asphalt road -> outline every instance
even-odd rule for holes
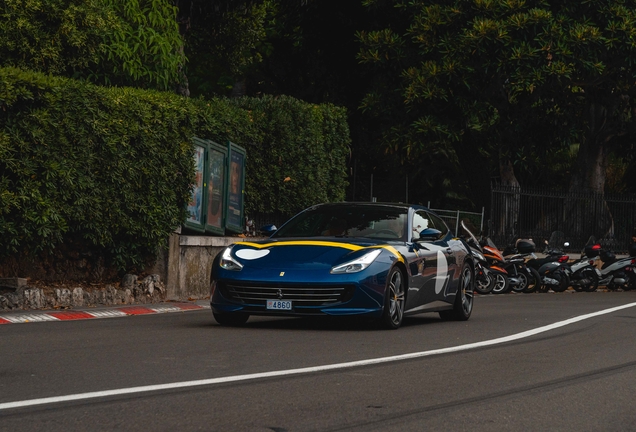
[[[63,322],[47,322],[0,326],[0,431],[96,431],[127,430],[182,431],[424,431],[479,431],[518,430],[609,431],[636,430],[636,309],[635,305],[550,329],[545,326],[606,309],[636,302],[636,292],[565,293],[557,294],[518,294],[478,296],[470,322],[443,322],[434,314],[412,317],[397,331],[378,330],[363,322],[252,317],[244,329],[217,327],[209,310],[172,314]],[[77,399],[27,405],[35,399],[75,395]],[[130,388],[176,383],[175,388],[152,388],[136,393]],[[478,345],[482,342],[517,334],[517,340]],[[86,393],[113,390],[111,395],[87,398]],[[441,353],[435,350],[463,346],[461,351]],[[538,335],[518,335],[533,329],[543,329]],[[365,360],[385,358],[380,364],[365,364]],[[398,357],[410,353],[423,353],[407,360]],[[310,368],[337,364],[328,370]],[[17,407],[6,407],[11,402],[19,403]]]

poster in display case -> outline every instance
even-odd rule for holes
[[[224,235],[225,229],[225,212],[226,190],[226,181],[227,149],[220,145],[212,141],[208,141],[208,161],[207,165],[208,171],[207,180],[207,208],[205,228],[207,232]]]
[[[207,145],[200,140],[195,139],[195,148],[193,158],[195,169],[195,180],[191,198],[187,206],[187,212],[188,216],[184,225],[187,228],[202,232],[205,231],[205,216],[204,211],[206,207],[206,198],[207,194],[205,188],[207,183],[205,179],[207,174],[206,165],[206,151]]]
[[[225,226],[226,230],[237,233],[242,233],[244,229],[244,194],[245,172],[245,163],[246,153],[244,149],[228,141],[228,170],[229,180],[227,190],[227,209]]]

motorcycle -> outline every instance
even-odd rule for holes
[[[600,258],[603,263],[600,271],[601,275],[599,285],[603,285],[612,290],[621,289],[626,290],[636,288],[636,245],[632,243],[629,249],[629,256],[618,260],[612,251],[600,250]]]
[[[542,282],[541,291],[547,291],[551,289],[556,292],[563,292],[569,287],[571,270],[568,264],[569,256],[562,251],[558,245],[562,245],[567,248],[570,244],[564,240],[564,233],[557,231],[552,233],[549,241],[546,241],[545,258],[534,258],[525,263],[530,267],[535,269],[539,273]]]
[[[537,270],[527,265],[526,261],[529,257],[536,258],[535,251],[535,243],[530,239],[525,239],[521,238],[516,240],[514,244],[505,248],[503,253],[505,260],[504,269],[508,271],[512,289],[517,292],[531,293],[537,290],[542,284],[542,279]]]
[[[514,282],[514,286],[518,287],[519,279],[512,279],[511,276],[506,268],[506,260],[501,252],[489,237],[482,237],[479,243],[482,249],[485,258],[488,263],[488,267],[492,272],[492,276],[491,281],[492,285],[491,292],[494,294],[503,294],[508,292],[513,288],[513,284],[510,282]]]
[[[471,254],[474,258],[475,266],[475,290],[481,294],[486,294],[490,293],[495,285],[494,281],[497,277],[493,274],[497,271],[489,269],[489,264],[483,253],[483,250],[478,240],[466,225],[464,221],[461,221],[462,228],[468,233],[468,237],[464,239],[469,247]]]
[[[596,267],[596,263],[599,257],[601,246],[592,235],[582,250],[580,259],[570,263],[571,276],[570,277],[571,286],[577,291],[591,292],[596,291],[601,277],[601,273]]]

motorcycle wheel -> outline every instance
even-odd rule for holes
[[[593,269],[584,269],[581,273],[581,277],[589,280],[589,283],[581,286],[582,291],[589,292],[593,292],[597,290],[599,282],[599,277]]]
[[[491,292],[494,294],[502,294],[506,293],[510,291],[510,283],[508,278],[504,275],[499,273],[493,274],[488,275],[491,277]]]
[[[552,275],[553,278],[558,280],[559,284],[556,286],[551,286],[550,288],[555,292],[562,292],[566,291],[569,286],[569,280],[568,276],[564,273],[560,272],[557,272]]]
[[[540,275],[536,269],[529,267],[530,272],[529,283],[523,291],[525,293],[530,293],[542,290],[542,279]]]
[[[511,290],[519,293],[523,292],[530,282],[528,275],[524,272],[519,272],[517,276],[518,277],[520,282],[519,284],[515,286],[511,286]]]
[[[475,291],[479,293],[480,294],[488,294],[492,291],[492,287],[493,285],[489,277],[485,275],[476,278],[475,283]]]
[[[625,291],[630,290],[635,290],[636,288],[636,275],[629,273],[626,276],[626,282],[624,287],[623,288]]]

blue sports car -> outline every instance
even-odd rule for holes
[[[211,308],[218,324],[235,326],[244,324],[251,315],[300,316],[356,316],[373,318],[391,330],[400,327],[404,316],[425,312],[438,312],[442,319],[468,320],[473,309],[474,266],[467,244],[461,239],[455,237],[441,218],[425,207],[413,205],[373,203],[331,203],[312,206],[287,221],[266,240],[236,243],[221,251],[214,260],[211,277]]]

